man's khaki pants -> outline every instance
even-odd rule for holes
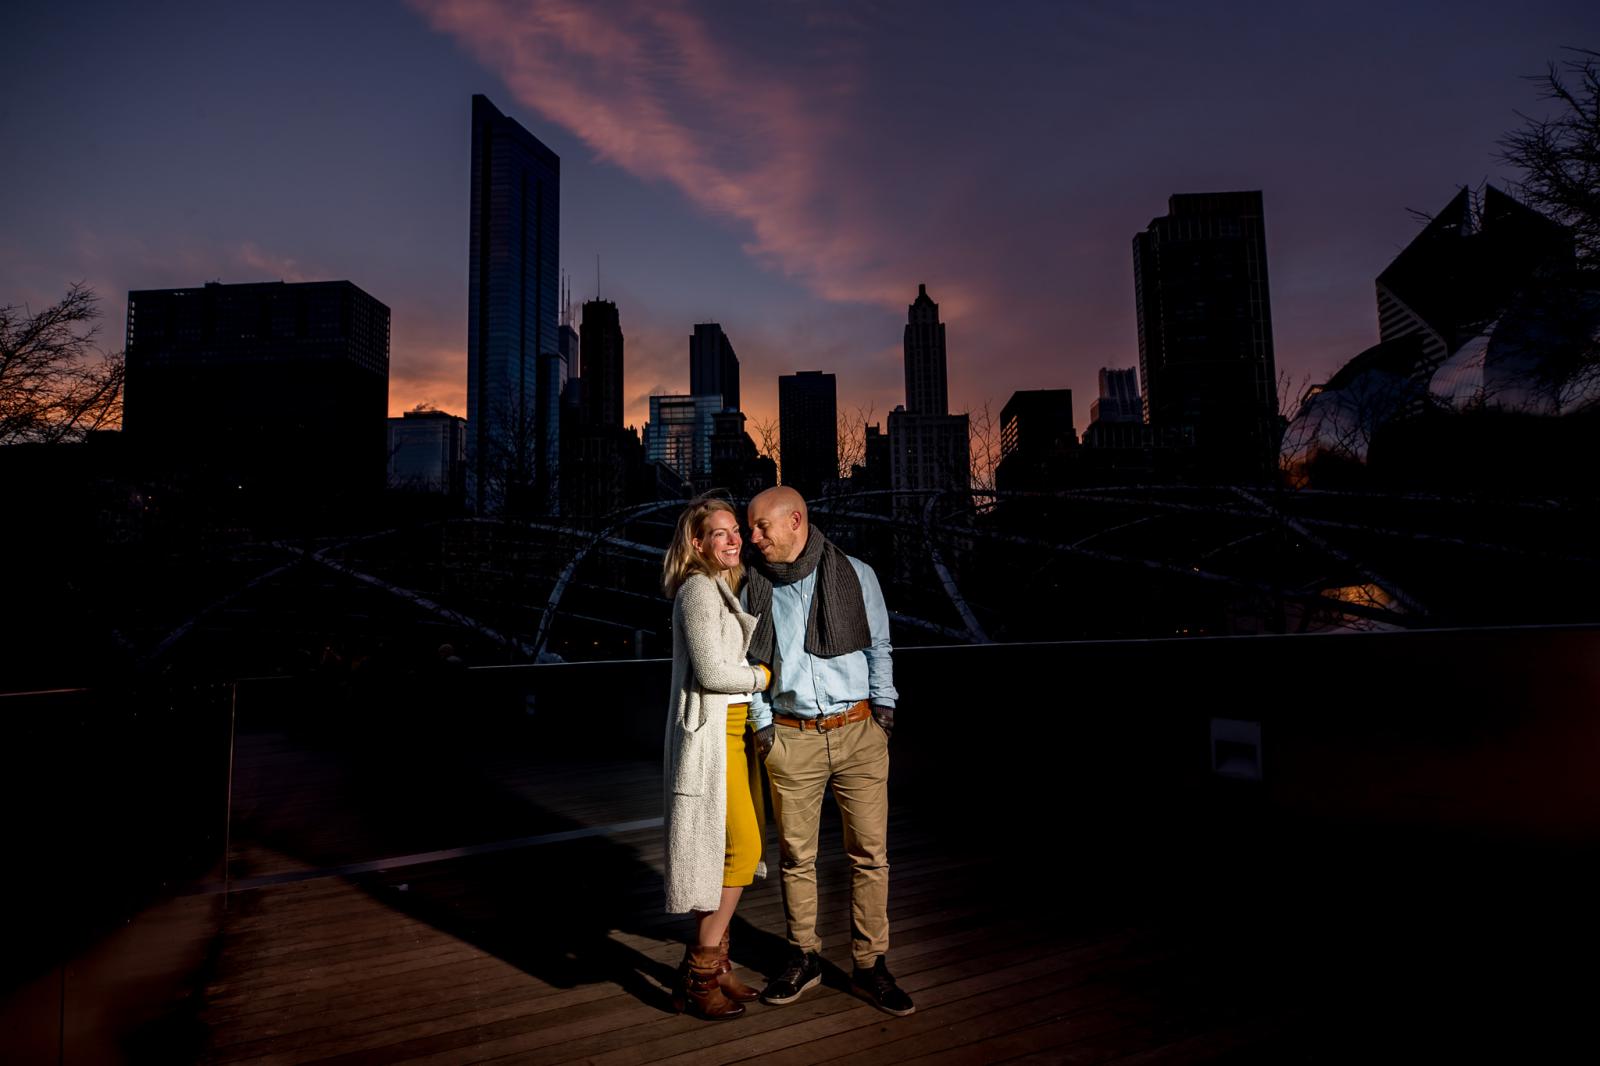
[[[801,951],[820,951],[821,942],[816,933],[818,901],[815,865],[823,796],[830,782],[842,819],[845,848],[851,862],[852,954],[856,967],[869,968],[888,950],[887,904],[889,869],[886,841],[888,815],[887,788],[889,763],[887,734],[870,718],[822,733],[779,724],[765,764],[771,782],[774,813],[780,834],[783,896],[790,944]]]

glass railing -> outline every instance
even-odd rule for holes
[[[129,1021],[161,1016],[202,966],[218,926],[221,898],[202,891],[221,874],[227,818],[231,686],[155,686],[0,694],[8,757],[0,782],[0,801],[6,811],[7,876],[3,880],[6,949],[0,956],[4,1009],[0,1024],[0,1062],[115,1061],[133,1054]]]

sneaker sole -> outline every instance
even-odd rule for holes
[[[795,1002],[807,991],[821,983],[822,977],[818,974],[799,988],[799,990],[792,995],[784,998],[770,997],[763,993],[760,998],[763,1003],[770,1005],[785,1005]]]
[[[882,1012],[897,1017],[904,1017],[915,1013],[915,1006],[902,1010],[894,1010],[885,1006],[872,997],[869,993],[853,985],[851,990],[853,994]]]

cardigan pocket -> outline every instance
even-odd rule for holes
[[[672,769],[671,789],[676,795],[703,796],[708,791],[706,778],[708,760],[703,757],[704,732],[709,717],[703,716],[698,728],[691,729],[680,719],[676,721],[676,757]]]

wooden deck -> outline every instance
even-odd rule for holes
[[[1094,894],[1073,888],[1094,880],[1056,840],[1026,858],[989,854],[900,807],[892,822],[891,967],[919,1007],[911,1018],[890,1018],[848,993],[848,875],[830,802],[819,872],[824,954],[833,965],[823,985],[788,1007],[752,1006],[742,1020],[711,1024],[671,1013],[665,988],[680,954],[685,923],[660,913],[660,830],[625,826],[659,815],[659,768],[637,761],[498,767],[490,806],[476,819],[469,801],[450,805],[450,819],[434,824],[423,802],[408,810],[362,795],[377,784],[270,734],[241,739],[234,890],[201,1012],[208,1063],[726,1063],[758,1058],[764,1064],[824,1062],[1111,1062],[1284,1061],[1299,1013],[1262,975],[1245,973],[1205,949],[1126,921]],[[778,886],[769,880],[748,891],[733,928],[734,959],[752,984],[780,967],[786,951]],[[463,852],[442,858],[429,850],[454,846]]]

